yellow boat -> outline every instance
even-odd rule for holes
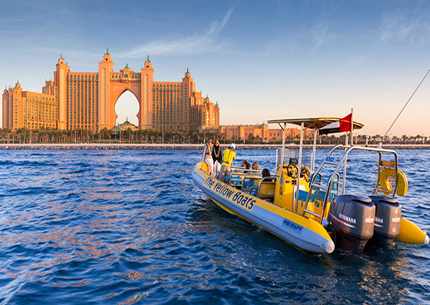
[[[205,162],[199,162],[195,165],[192,178],[196,185],[219,206],[228,212],[238,216],[268,231],[296,247],[312,253],[332,253],[336,248],[359,253],[366,247],[381,247],[396,241],[418,244],[429,244],[429,237],[412,222],[401,216],[401,207],[395,195],[402,196],[407,192],[407,179],[398,167],[396,151],[380,148],[374,148],[344,144],[335,146],[321,164],[318,170],[314,171],[316,140],[321,130],[341,119],[333,117],[315,118],[272,120],[267,122],[279,124],[283,131],[283,141],[276,167],[277,171],[276,176],[262,177],[261,172],[246,170],[240,167],[232,168],[231,174],[222,182],[208,174],[208,168]],[[345,193],[348,162],[355,151],[368,152],[375,160],[375,185],[372,193],[367,196],[360,196]],[[285,131],[288,123],[301,126],[300,144],[297,156],[287,158],[285,143]],[[302,165],[303,153],[303,136],[305,128],[314,130],[314,142],[309,166]],[[352,125],[353,129],[363,128],[363,124],[354,121]]]

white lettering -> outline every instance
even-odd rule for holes
[[[396,224],[399,223],[400,223],[400,218],[392,218],[392,223]]]
[[[375,220],[376,223],[383,224],[383,219],[381,218],[376,217]]]
[[[365,221],[366,224],[373,224],[374,222],[374,218],[366,218]]]
[[[356,224],[356,219],[345,215],[341,213],[339,213],[339,218],[343,220],[348,221],[348,222]]]

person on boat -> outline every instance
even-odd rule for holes
[[[263,179],[265,177],[270,177],[271,175],[271,174],[269,170],[270,169],[264,168],[262,171],[262,175]]]
[[[246,160],[243,160],[241,164],[241,167],[246,168],[246,165],[250,163]]]
[[[222,182],[224,182],[226,176],[231,174],[231,167],[236,157],[235,148],[235,144],[233,143],[231,144],[230,144],[229,148],[225,149],[223,153],[223,161],[220,172],[219,179]]]
[[[259,170],[259,166],[258,162],[253,162],[252,165],[252,170]]]
[[[262,178],[271,177],[271,174],[269,170],[270,169],[264,168],[261,173]],[[275,179],[273,178],[271,179],[265,179],[265,181],[270,181],[275,182]]]
[[[215,140],[215,142],[213,148],[212,155],[214,167],[213,168],[213,172],[212,176],[216,176],[220,170],[222,162],[222,149],[218,140]]]
[[[245,173],[248,173],[251,168],[251,164],[250,163],[246,163],[245,168],[247,169],[243,172]]]
[[[208,140],[204,148],[203,156],[203,160],[208,166],[208,174],[211,175],[212,175],[213,169],[213,159],[212,154],[213,150],[212,139],[208,139]]]

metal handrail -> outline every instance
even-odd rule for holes
[[[243,189],[244,183],[247,178],[250,180],[261,179],[261,174],[261,170],[249,170],[252,172],[247,172],[244,176],[242,180],[242,186],[241,190],[243,191]],[[260,174],[260,177],[254,177],[256,176],[250,177],[246,177],[249,175],[253,175],[257,174],[255,173]]]
[[[395,170],[395,186],[391,192],[392,198],[397,190],[398,180],[397,182],[398,162],[397,153],[393,150],[378,148],[355,146],[341,144],[333,147],[326,158],[331,156],[338,149],[345,149],[345,153],[339,162],[335,163],[331,161],[326,161],[324,160],[321,166],[315,173],[311,181],[308,194],[305,205],[304,211],[313,215],[318,213],[313,213],[308,210],[308,204],[314,188],[318,189],[317,195],[319,196],[320,189],[326,190],[321,215],[314,215],[320,218],[321,223],[328,203],[328,200],[332,192],[331,187],[335,176],[346,162],[348,156],[351,151],[356,150],[371,151],[378,152],[379,156],[378,161],[378,171],[376,184],[373,193],[375,194],[379,191],[387,192],[387,190],[383,190],[378,187],[380,178],[381,168],[387,168]],[[326,165],[330,165],[337,166],[333,173],[329,177],[326,189],[321,185],[314,183],[316,175],[320,174],[321,170]],[[383,164],[382,153],[394,154],[394,165],[390,166],[386,164]],[[336,183],[342,183],[342,194],[345,194],[346,176],[346,169],[345,167],[342,181]],[[337,189],[337,194],[339,194],[339,189]]]
[[[277,176],[272,176],[272,175],[270,176],[262,177],[262,178],[259,183],[257,191],[257,196],[258,198],[258,193],[261,187],[261,184],[264,182],[273,182],[271,183],[276,184],[276,180]]]
[[[229,176],[228,183],[230,186],[231,182],[231,177],[236,174],[238,176],[243,176],[241,179],[242,182],[246,177],[248,174],[252,174],[259,173],[261,174],[261,170],[257,170],[247,169],[243,167],[232,167],[232,170]],[[237,187],[237,184],[233,186]],[[246,170],[246,174],[245,172]]]

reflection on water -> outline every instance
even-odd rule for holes
[[[54,303],[74,303],[82,300],[86,303],[200,303],[210,301],[216,304],[313,302],[318,303],[425,303],[430,301],[427,292],[430,288],[430,253],[428,247],[407,245],[399,243],[373,253],[367,252],[359,255],[339,254],[318,256],[305,253],[289,245],[272,235],[222,210],[193,185],[190,176],[193,165],[201,156],[201,151],[1,151],[0,216],[0,302],[17,304],[42,303],[48,299]],[[417,159],[430,165],[430,151],[404,151],[399,153],[401,168],[409,177],[410,191],[401,201],[405,215],[419,224],[424,230],[429,231],[429,184],[429,171],[415,171]],[[261,167],[274,171],[275,152],[259,151],[238,151],[238,160],[259,161]],[[355,176],[351,176],[349,188],[357,190],[368,180],[367,172],[372,166],[365,157],[359,155],[355,165],[361,168]],[[318,151],[317,160],[321,160],[325,152]]]

